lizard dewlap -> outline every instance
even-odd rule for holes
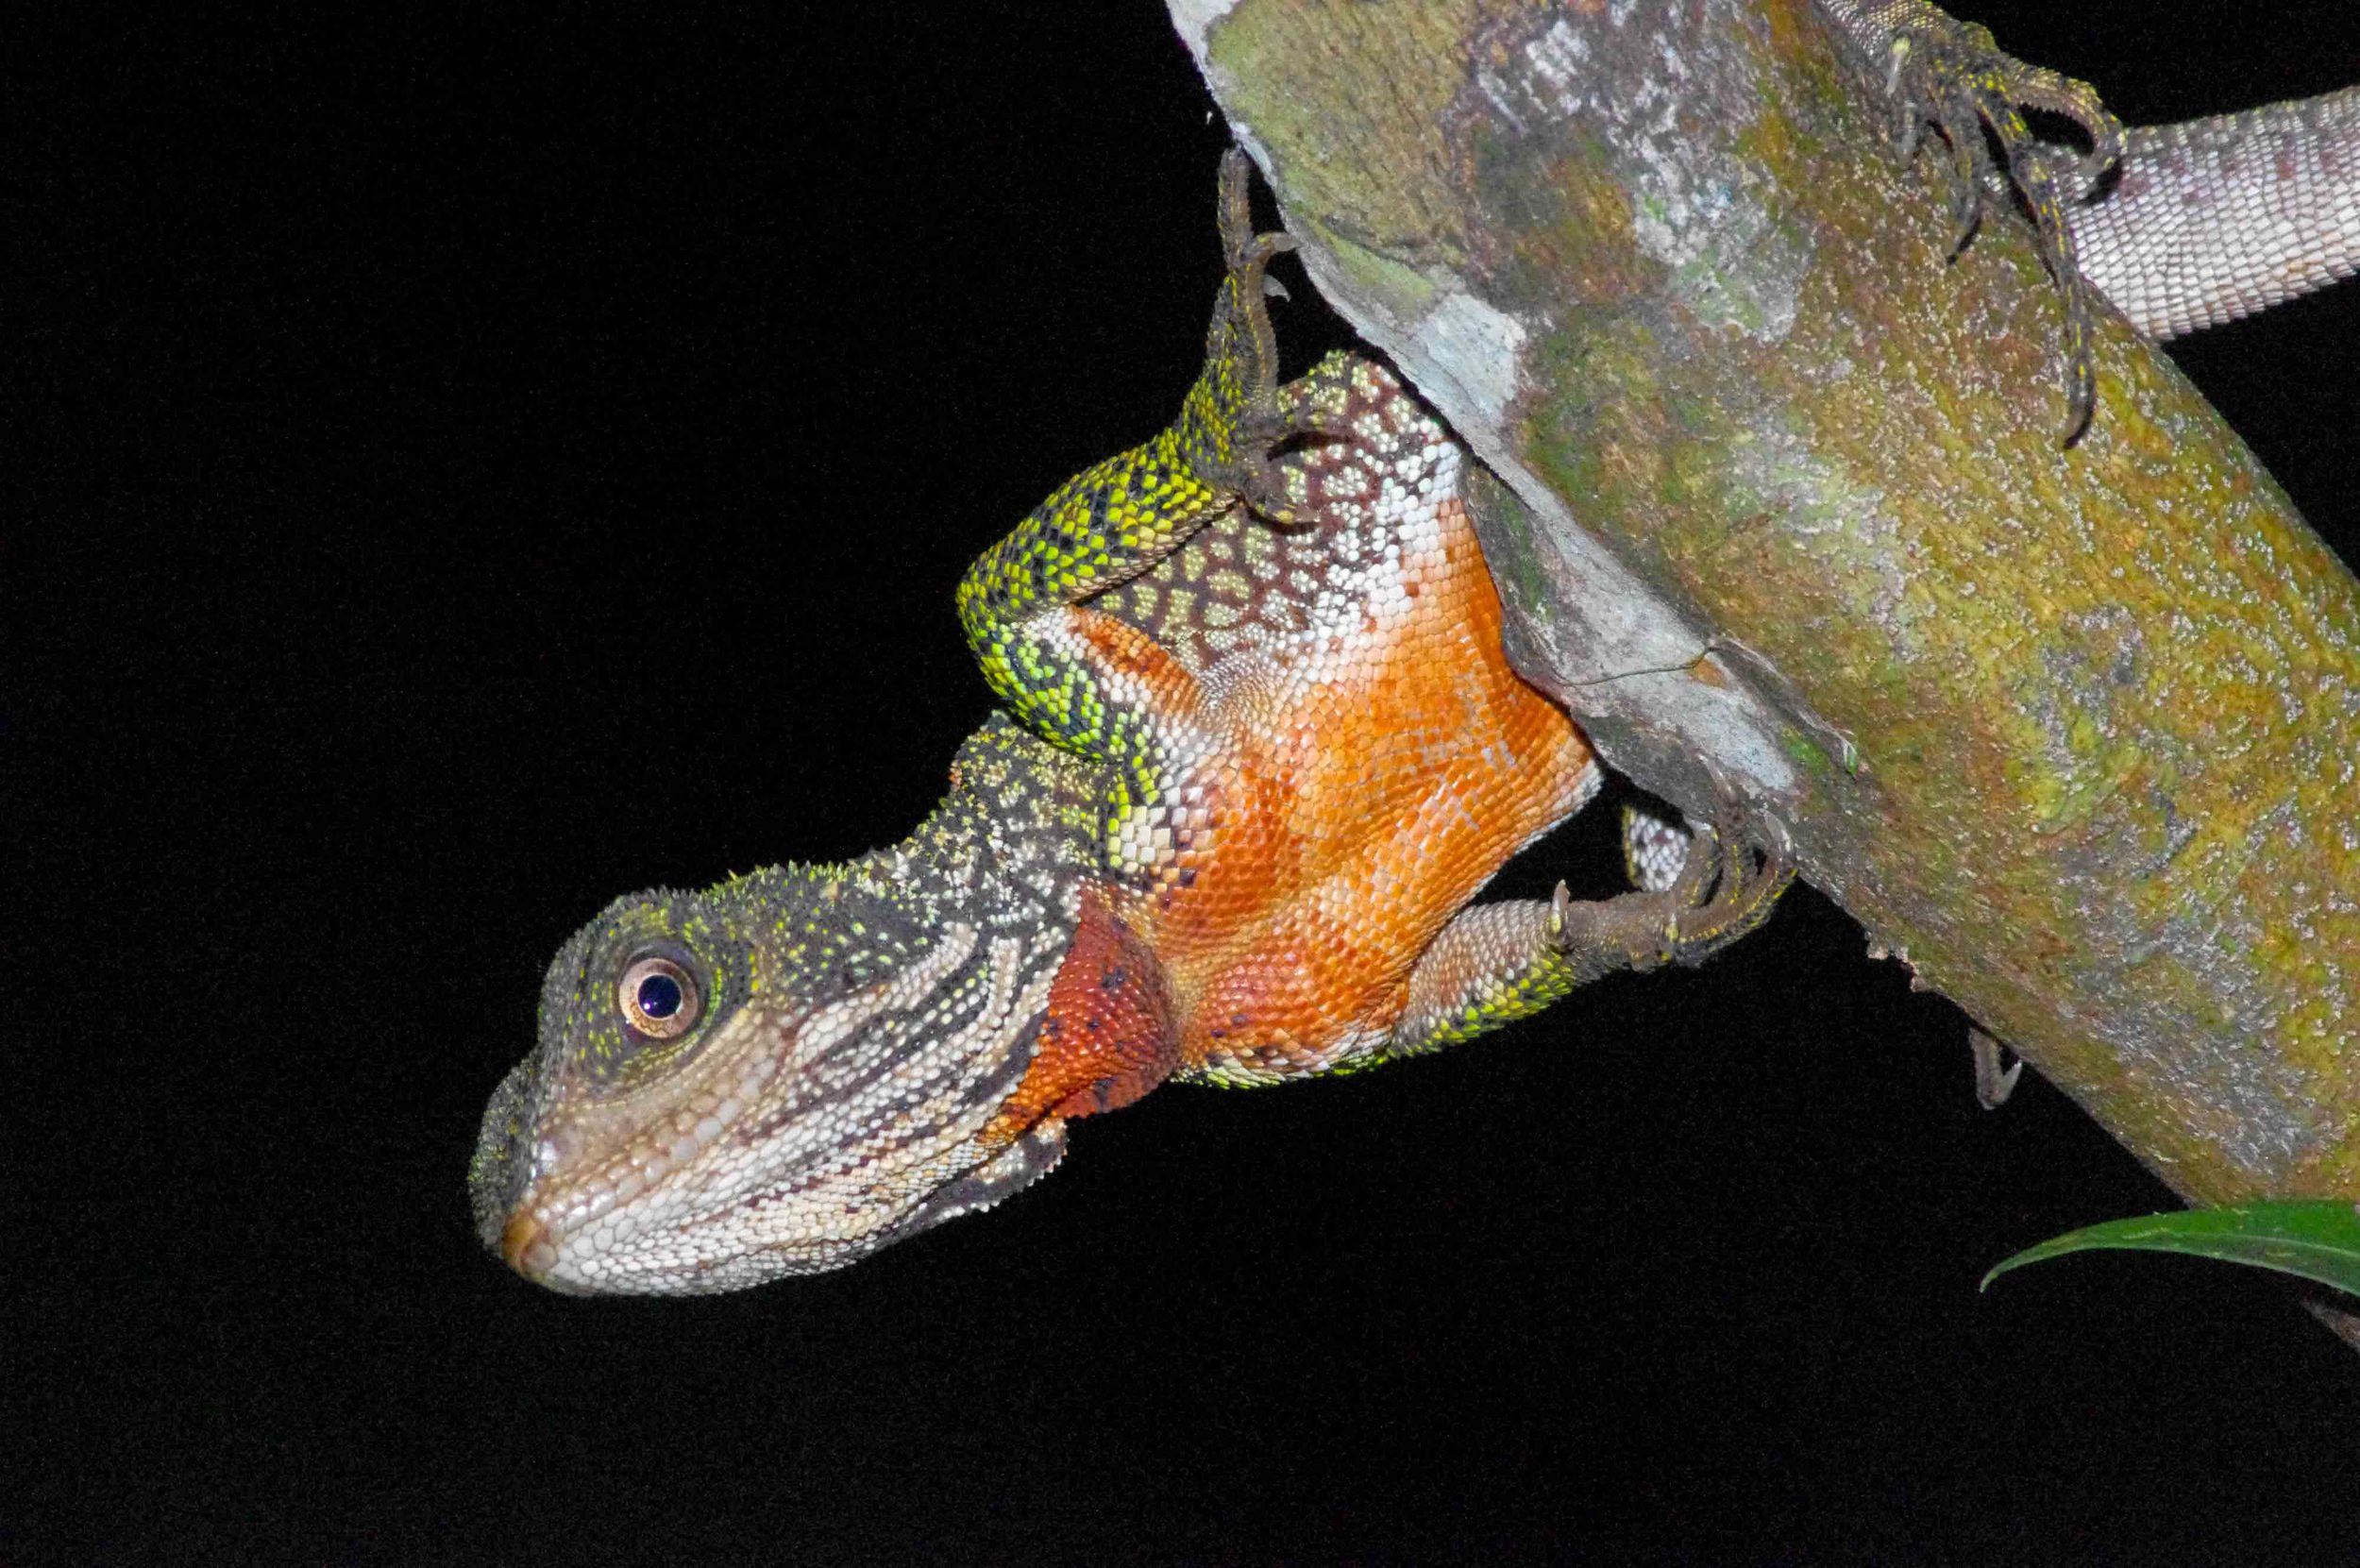
[[[1456,1041],[1532,1011],[1609,969],[1694,960],[1759,923],[1787,877],[1745,844],[1734,810],[1667,885],[1602,902],[1469,902],[1507,858],[1595,793],[1598,765],[1572,720],[1506,666],[1497,604],[1460,494],[1462,450],[1382,365],[1335,354],[1295,383],[1277,385],[1263,269],[1287,242],[1251,231],[1241,155],[1222,165],[1220,222],[1228,272],[1214,306],[1205,369],[1165,432],[1063,485],[968,573],[957,612],[1005,709],[961,747],[944,801],[906,841],[847,865],[773,868],[700,893],[649,892],[615,902],[559,953],[542,992],[538,1045],[493,1097],[469,1184],[482,1240],[526,1276],[563,1291],[691,1294],[834,1267],[1013,1192],[1053,1168],[1074,1119],[1127,1104],[1169,1078],[1253,1085],[1365,1066]]]

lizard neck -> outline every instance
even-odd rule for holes
[[[1036,939],[1046,931],[1072,929],[1081,885],[1100,870],[1095,842],[1104,769],[1035,737],[997,712],[960,747],[951,767],[951,788],[934,811],[901,843],[860,858],[848,868],[855,881],[901,890],[931,929],[966,922],[984,934],[1020,934]]]

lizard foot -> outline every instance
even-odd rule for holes
[[[1339,436],[1344,431],[1340,408],[1317,398],[1305,381],[1278,384],[1275,338],[1268,309],[1269,298],[1287,298],[1285,288],[1266,271],[1272,260],[1297,247],[1291,235],[1254,230],[1249,203],[1250,160],[1235,146],[1224,156],[1220,170],[1219,229],[1228,273],[1221,308],[1215,314],[1207,365],[1221,367],[1220,384],[1213,388],[1214,406],[1230,411],[1220,450],[1201,466],[1205,481],[1237,493],[1256,514],[1282,524],[1295,522],[1299,500],[1289,490],[1278,449],[1300,436]]]
[[[1747,810],[1725,783],[1719,787],[1714,826],[1697,831],[1676,877],[1668,883],[1599,902],[1576,903],[1560,882],[1552,899],[1548,933],[1563,952],[1613,950],[1623,967],[1644,971],[1669,963],[1694,967],[1763,923],[1795,874],[1786,857],[1783,833],[1769,823],[1768,842],[1757,847]]]
[[[1958,21],[1922,0],[1887,0],[1870,8],[1871,18],[1892,30],[1886,92],[1898,105],[1903,156],[1913,154],[1929,124],[1938,129],[1950,150],[1953,170],[1949,200],[1956,231],[1953,255],[1969,243],[1980,220],[1981,190],[1987,184],[2019,194],[2033,220],[2042,257],[2065,308],[2068,411],[2062,441],[2069,447],[2086,430],[2094,406],[2095,374],[2092,342],[2099,296],[2080,269],[2064,204],[2085,197],[2121,153],[2123,129],[2090,85],[2001,52],[1987,27]],[[2064,164],[2035,139],[2019,110],[2025,107],[2071,121],[2093,143],[2065,190]],[[2006,155],[2005,178],[1992,158],[1985,128]]]
[[[1235,428],[1232,457],[1214,467],[1216,481],[1235,491],[1252,511],[1268,521],[1283,525],[1297,524],[1304,498],[1288,483],[1290,467],[1284,460],[1286,450],[1299,436],[1349,439],[1340,408],[1316,399],[1306,382],[1298,381],[1277,389],[1268,408],[1251,408]]]

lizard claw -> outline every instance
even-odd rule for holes
[[[1670,961],[1692,967],[1755,929],[1765,919],[1795,875],[1785,832],[1773,818],[1754,817],[1728,780],[1708,763],[1716,789],[1715,822],[1699,835],[1711,839],[1712,853],[1694,853],[1671,893],[1687,897],[1670,925]],[[1761,843],[1757,822],[1767,827],[1767,839]]]
[[[1220,166],[1218,200],[1219,231],[1228,275],[1222,307],[1211,329],[1216,339],[1225,330],[1237,335],[1230,350],[1238,384],[1231,392],[1251,409],[1275,393],[1276,349],[1266,304],[1270,297],[1286,298],[1285,287],[1268,276],[1267,266],[1276,256],[1296,250],[1299,242],[1284,232],[1256,232],[1253,226],[1250,203],[1251,162],[1240,148],[1231,147]]]
[[[1275,455],[1286,443],[1304,435],[1335,436],[1343,429],[1339,412],[1316,400],[1305,383],[1277,384],[1275,340],[1267,307],[1270,299],[1289,299],[1288,290],[1266,271],[1273,258],[1298,248],[1296,240],[1282,232],[1255,232],[1248,200],[1251,164],[1242,151],[1233,147],[1222,160],[1219,195],[1220,233],[1229,274],[1208,343],[1208,367],[1222,366],[1226,373],[1213,389],[1213,425],[1228,414],[1221,456],[1206,459],[1199,471],[1207,482],[1239,495],[1256,514],[1282,524],[1296,521],[1297,498],[1289,491],[1286,469]]]

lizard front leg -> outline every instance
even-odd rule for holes
[[[1045,738],[1092,758],[1136,764],[1151,744],[1152,720],[1190,700],[1192,681],[1145,634],[1082,608],[1084,601],[1147,570],[1240,500],[1274,522],[1293,520],[1282,469],[1273,453],[1287,438],[1323,427],[1324,414],[1298,386],[1277,385],[1275,346],[1265,297],[1268,263],[1294,244],[1286,235],[1254,233],[1248,204],[1248,161],[1234,148],[1223,160],[1220,178],[1220,233],[1227,269],[1209,324],[1204,367],[1172,424],[1147,442],[1091,467],[1058,488],[969,568],[956,594],[961,624],[993,690],[1021,721]]]
[[[1742,808],[1725,793],[1708,853],[1694,845],[1671,885],[1596,902],[1574,902],[1561,883],[1551,900],[1476,904],[1460,911],[1422,955],[1410,975],[1408,1003],[1379,1054],[1389,1057],[1441,1048],[1536,1012],[1580,986],[1618,970],[1645,971],[1667,964],[1696,965],[1763,922],[1795,873],[1778,848],[1770,848],[1757,864]]]

